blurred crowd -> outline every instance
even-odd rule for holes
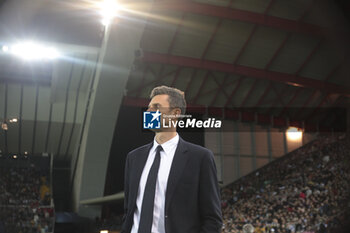
[[[50,194],[46,178],[48,174],[38,169],[32,164],[31,167],[0,167],[0,205],[50,205],[49,198]]]
[[[40,207],[34,208],[27,206],[9,206],[7,207],[0,207],[0,220],[5,228],[3,232],[10,233],[40,233],[53,232],[53,208],[45,208]]]
[[[54,210],[51,206],[51,197],[49,185],[47,178],[48,176],[48,170],[37,168],[33,163],[28,166],[8,167],[0,166],[0,233],[32,233],[37,232],[41,233],[53,231],[54,214]]]
[[[222,190],[222,207],[224,223],[223,232],[252,232],[261,233],[265,232],[286,233],[294,232],[307,233],[324,233],[328,232],[340,233],[345,227],[349,218],[350,201],[349,194],[350,167],[349,163],[350,153],[349,143],[344,136],[333,136],[331,137],[323,137],[273,162],[259,170],[241,179]]]

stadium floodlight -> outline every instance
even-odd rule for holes
[[[110,231],[106,230],[101,230],[100,233],[108,233]]]
[[[300,141],[302,138],[303,133],[301,129],[299,128],[293,127],[289,127],[287,130],[287,138],[292,141]]]
[[[11,123],[17,123],[18,122],[18,118],[13,118],[8,121]]]
[[[4,52],[8,52],[9,48],[7,45],[3,45],[2,48],[3,53]]]
[[[8,129],[8,126],[6,122],[2,122],[1,124],[1,128],[5,131],[9,130]]]
[[[33,60],[54,59],[58,57],[59,55],[58,51],[55,48],[49,47],[44,46],[33,42],[22,42],[24,43],[20,43],[16,44],[9,49],[10,53],[19,57],[26,60]]]
[[[115,0],[103,0],[102,2],[98,3],[99,12],[102,17],[101,23],[105,26],[108,26],[116,15],[119,9],[119,5],[117,1]]]

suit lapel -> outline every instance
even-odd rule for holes
[[[142,173],[148,157],[150,151],[153,145],[153,141],[152,143],[149,143],[138,155],[134,158],[135,160],[133,163],[134,165],[132,169],[132,173],[133,175],[131,180],[131,184],[130,193],[134,194],[133,195],[132,199],[132,203],[136,203],[136,200],[138,192],[139,185]]]
[[[186,145],[184,140],[180,137],[179,140],[177,148],[175,152],[168,179],[167,186],[165,204],[165,212],[167,212],[168,207],[171,201],[171,199],[183,170],[184,169],[187,162],[188,156],[186,153],[187,149]]]

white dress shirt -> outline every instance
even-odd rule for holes
[[[161,145],[163,149],[160,153],[161,158],[160,163],[156,185],[154,205],[153,218],[152,229],[151,233],[165,233],[164,219],[165,205],[165,201],[167,185],[168,178],[170,171],[175,152],[179,141],[178,133],[175,137],[166,142]],[[139,185],[136,203],[136,207],[133,218],[133,224],[132,228],[131,233],[137,233],[139,225],[141,214],[141,210],[145,187],[147,181],[148,175],[154,160],[156,152],[157,145],[159,145],[154,138],[153,146],[150,151],[144,168],[141,177]]]

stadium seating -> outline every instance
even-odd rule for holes
[[[34,233],[41,232],[39,233],[53,232],[54,218],[54,208],[51,202],[51,196],[49,180],[49,168],[44,168],[37,166],[28,159],[25,161],[16,161],[10,158],[6,158],[1,160],[0,173],[0,230],[4,228],[2,232],[11,233]]]
[[[350,177],[349,160],[350,149],[347,139],[339,139],[339,135],[331,137],[323,137],[297,150],[292,152],[222,189],[222,208],[224,220],[223,232],[243,232],[243,225],[252,224],[257,232],[335,232],[342,232],[338,229],[343,229],[349,214],[349,182]]]

